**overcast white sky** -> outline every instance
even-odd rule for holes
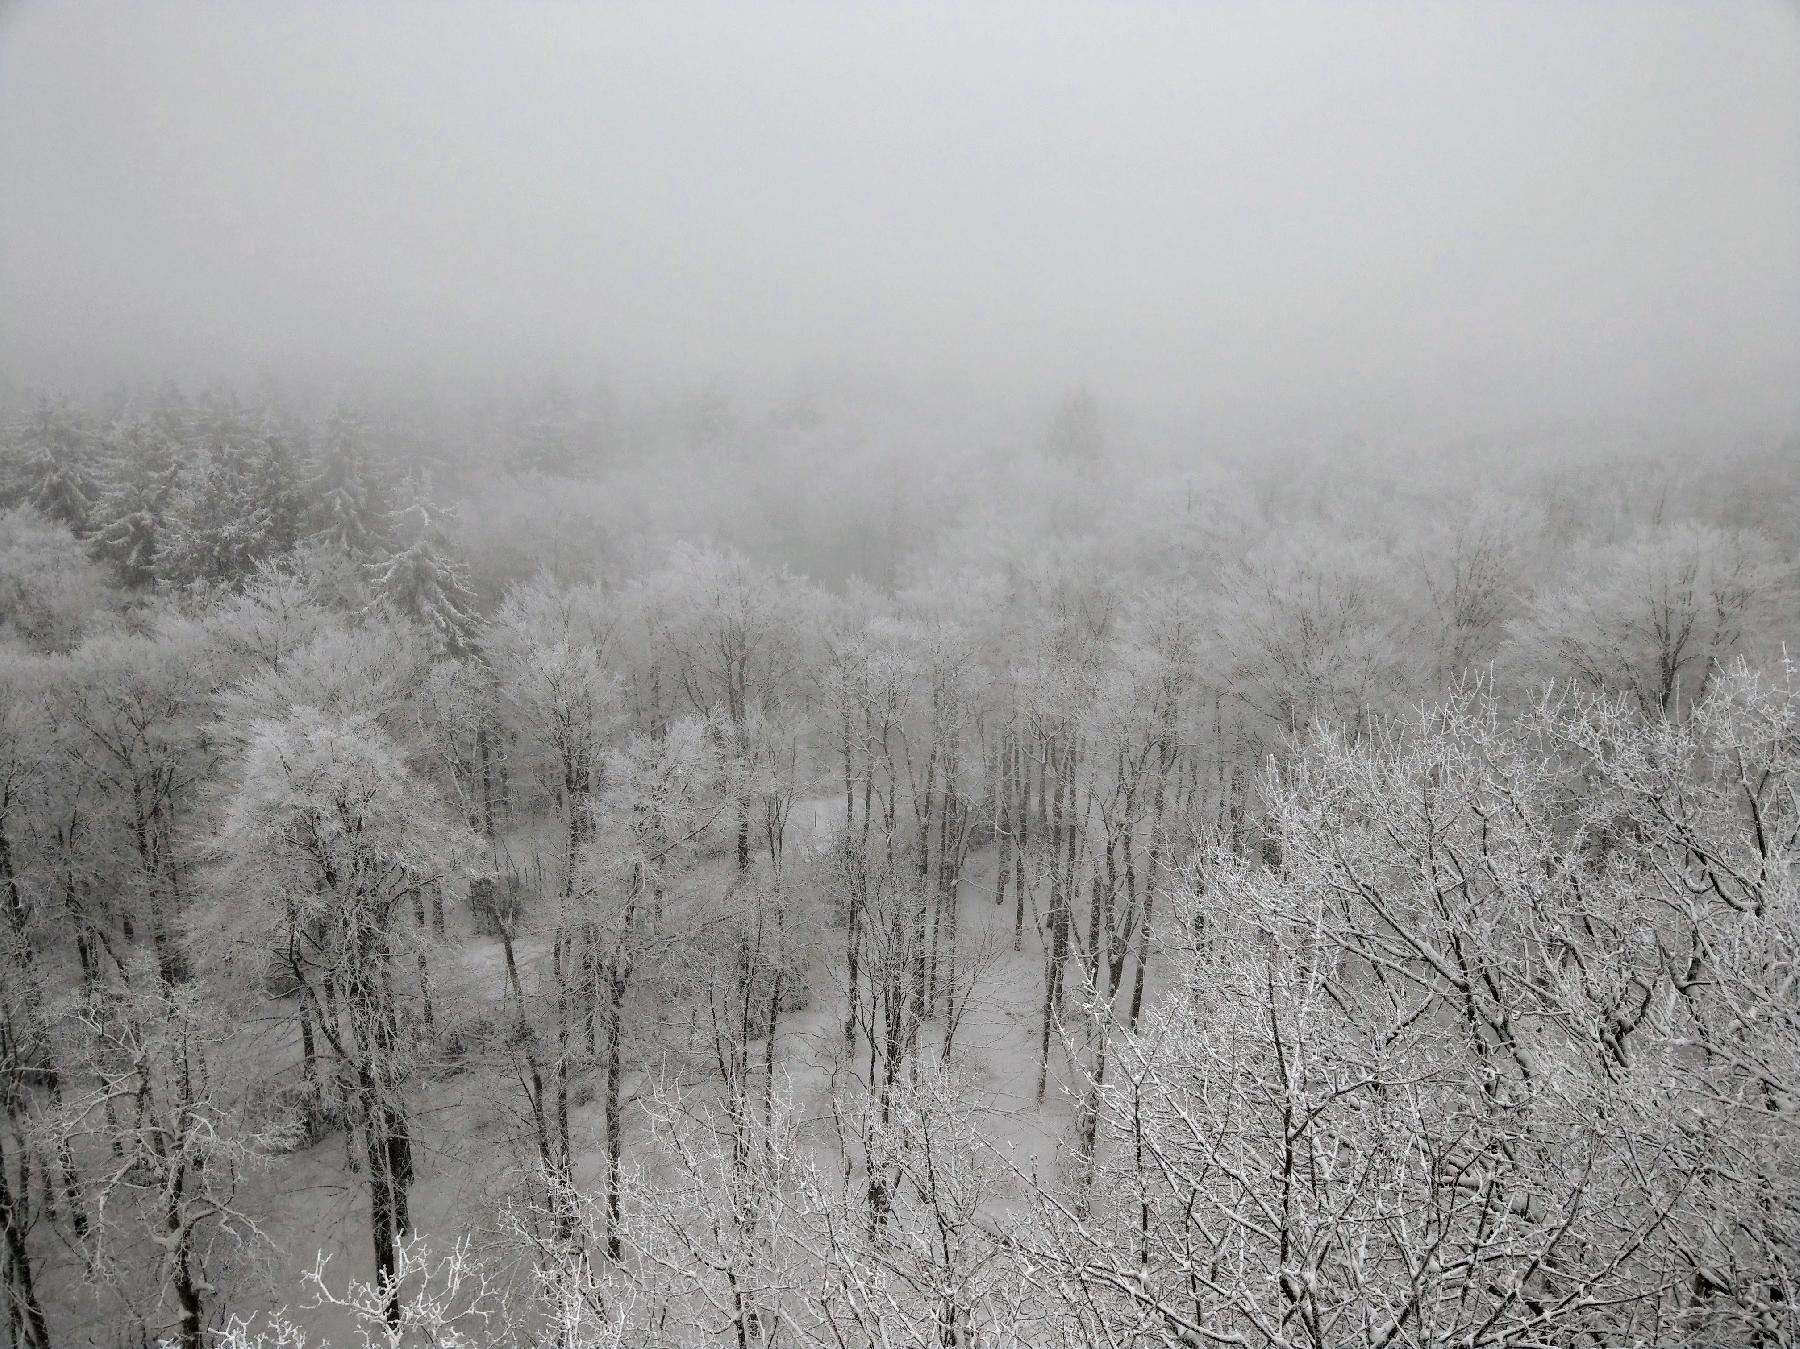
[[[819,364],[959,375],[1018,393],[1085,381],[1117,399],[1169,407],[1516,408],[1522,416],[1630,417],[1706,407],[1793,414],[1800,394],[1800,8],[1791,2],[1611,3],[988,5],[180,3],[25,0],[0,8],[0,368],[19,379],[412,368],[532,379],[540,372],[772,380]]]

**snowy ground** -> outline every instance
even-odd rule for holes
[[[1021,951],[1012,951],[1013,900],[1000,909],[993,903],[994,853],[988,849],[970,859],[961,902],[959,948],[988,958],[956,1034],[957,1057],[977,1090],[971,1103],[990,1132],[988,1142],[1005,1151],[1022,1172],[1052,1165],[1057,1145],[1068,1137],[1067,1065],[1053,1045],[1051,1083],[1045,1106],[1035,1104],[1043,950],[1028,915]],[[414,1102],[419,1175],[411,1198],[416,1232],[436,1246],[492,1222],[496,1206],[529,1162],[517,1149],[524,1099],[497,1045],[462,1068],[420,1084]],[[299,1308],[307,1300],[301,1278],[317,1251],[327,1256],[337,1279],[371,1273],[366,1194],[361,1176],[349,1170],[344,1137],[335,1133],[314,1146],[277,1159],[244,1187],[245,1208],[268,1215],[262,1231],[282,1264],[269,1270],[268,1304]],[[804,1008],[782,1018],[777,1059],[794,1106],[804,1118],[826,1119],[833,1079],[844,1074],[841,930],[829,935],[812,971],[812,992]],[[454,935],[448,953],[456,972],[438,969],[439,1019],[494,1017],[504,991],[504,958],[496,938]],[[570,1118],[579,1151],[578,1178],[595,1182],[603,1164],[604,1124],[599,1101],[586,1092]],[[244,1052],[261,1055],[276,1080],[297,1070],[298,1048],[291,1031],[247,1026]],[[825,798],[799,803],[790,819],[790,838],[821,846],[841,819],[841,800]],[[635,1103],[627,1114],[627,1155],[642,1158],[647,1130]],[[345,1331],[335,1317],[313,1311],[298,1319],[334,1343]],[[111,1343],[117,1331],[94,1320],[79,1328],[87,1343]],[[220,1291],[237,1307],[262,1306],[241,1277],[237,1297],[229,1285]],[[57,1302],[78,1298],[72,1269],[57,1280]],[[518,943],[518,958],[527,963],[539,952],[535,938]],[[453,920],[467,931],[466,914]]]

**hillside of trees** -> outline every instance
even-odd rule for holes
[[[8,1349],[77,1346],[919,1346],[1738,1346],[1800,1343],[1800,443],[1547,433],[1461,443],[1196,444],[1131,424],[1086,391],[1017,417],[818,383],[758,405],[720,391],[307,399],[279,389],[126,391],[86,401],[6,390],[0,418],[0,1215]]]

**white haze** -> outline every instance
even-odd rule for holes
[[[1033,401],[1079,383],[1151,416],[1494,425],[1679,419],[1716,428],[1800,424],[1800,11],[1790,4],[983,5],[95,4],[43,0],[0,9],[0,373],[15,380],[388,376],[496,383],[556,377],[742,381],[773,387],[804,372],[870,372]]]

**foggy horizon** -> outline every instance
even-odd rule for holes
[[[1691,424],[1719,431],[1800,426],[1800,9],[1785,4],[1133,7],[858,8],[147,5],[15,4],[0,9],[0,378],[56,386],[255,377],[495,388],[602,377],[636,387],[723,386],[767,394],[812,377],[952,388],[999,407],[1038,407],[1070,387],[1088,387],[1127,417],[1251,428]]]

